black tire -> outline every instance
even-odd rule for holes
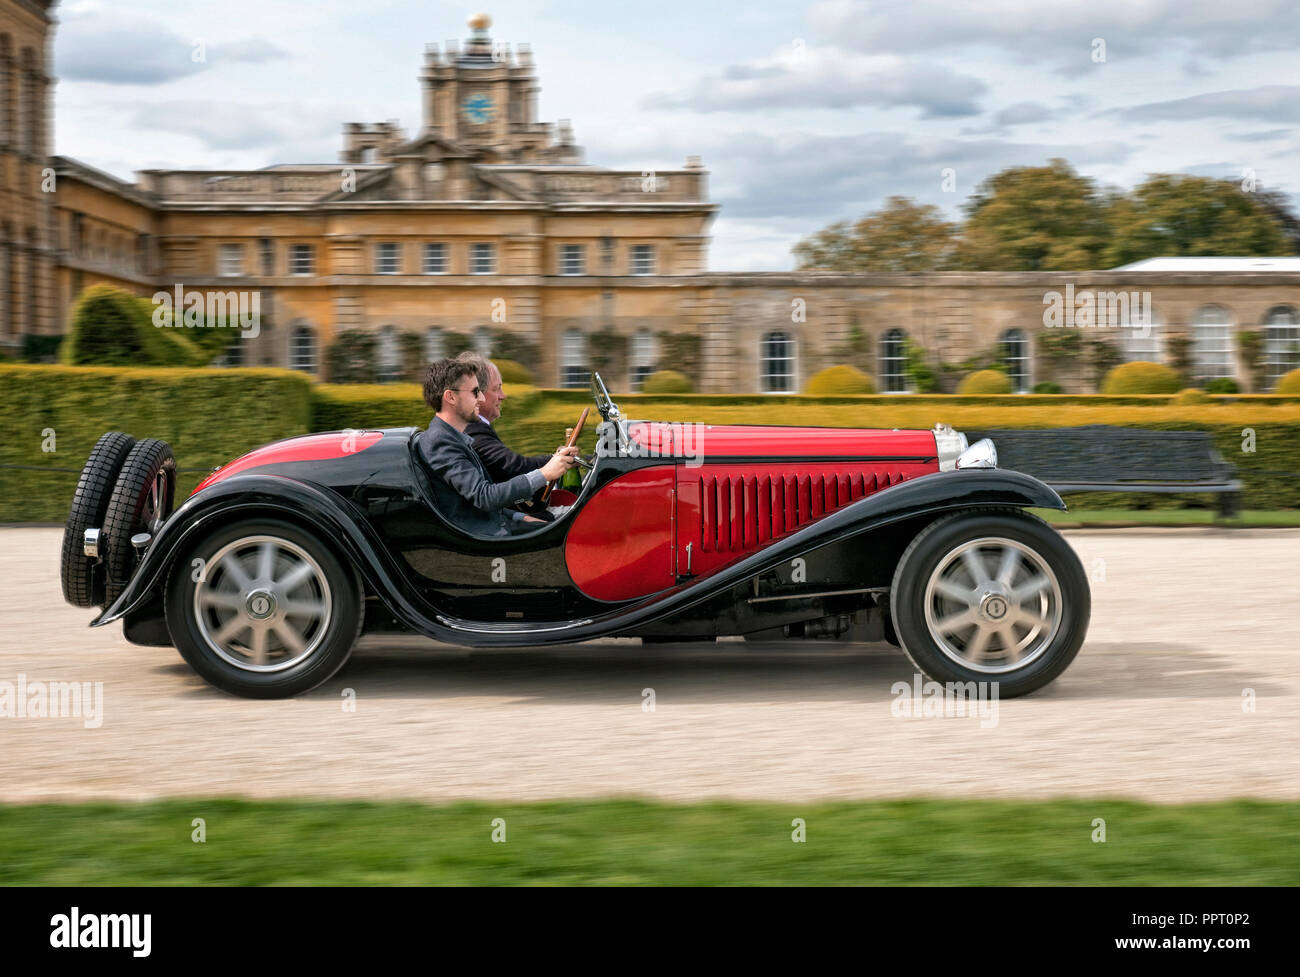
[[[140,532],[156,532],[172,511],[175,493],[176,465],[171,448],[165,441],[150,438],[137,442],[127,457],[117,478],[104,518],[100,552],[106,573],[105,594],[106,605],[111,605],[124,590],[138,562],[136,553],[130,542],[132,536]]]
[[[1086,635],[1090,614],[1090,592],[1083,566],[1069,544],[1043,520],[1018,510],[975,510],[938,519],[920,532],[904,552],[896,569],[891,590],[891,616],[902,647],[917,669],[937,682],[997,682],[1001,699],[1032,693],[1057,678],[1076,656]],[[1011,553],[1014,566],[1006,583],[1002,583],[1002,560],[994,570],[989,559]],[[970,586],[967,611],[959,599],[948,604],[945,587],[956,592]],[[979,585],[973,565],[984,568],[984,586]],[[967,613],[972,620],[964,624],[952,624]]]
[[[96,606],[104,600],[103,569],[94,558],[84,556],[84,532],[91,528],[102,528],[110,497],[118,475],[135,443],[135,439],[121,432],[108,432],[100,437],[92,449],[80,475],[66,523],[61,555],[61,583],[66,602],[78,607]]]
[[[306,692],[333,676],[347,661],[363,624],[363,596],[355,573],[320,538],[292,524],[272,519],[257,519],[237,523],[215,531],[174,564],[167,585],[165,600],[167,626],[181,655],[202,678],[223,691],[250,698],[285,698]],[[268,660],[259,666],[253,657],[254,622],[251,613],[253,595],[263,588],[261,569],[243,554],[261,555],[261,540],[273,541],[272,580],[292,575],[293,567],[315,562],[305,589],[283,592],[267,585],[272,612],[265,620],[279,649],[266,649]],[[277,621],[286,621],[281,611],[292,603],[314,601],[327,607],[319,621],[299,634],[306,654],[298,658],[278,630]],[[223,595],[225,584],[236,580],[225,562],[228,557],[236,561],[253,583],[228,591],[240,594],[240,608],[196,608],[196,595],[203,587],[205,595]],[[222,627],[240,614],[249,624],[238,626],[223,643],[214,642]]]

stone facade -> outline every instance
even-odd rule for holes
[[[38,0],[6,0],[0,3],[0,345],[18,345],[25,334],[46,334],[57,331],[54,298],[55,249],[52,242],[53,186],[47,169],[55,78],[50,75],[51,3]]]
[[[146,295],[176,289],[258,294],[263,318],[259,335],[235,344],[233,362],[321,371],[324,347],[342,330],[364,330],[380,337],[381,375],[396,373],[402,332],[420,335],[427,355],[446,353],[443,331],[463,335],[485,348],[496,331],[517,337],[540,384],[576,383],[592,364],[600,365],[613,389],[633,388],[655,367],[672,368],[689,353],[697,389],[707,392],[797,391],[817,369],[852,360],[874,375],[880,390],[908,389],[903,365],[908,339],[933,361],[954,364],[989,356],[1004,358],[1022,390],[1048,379],[1071,391],[1093,388],[1088,363],[1049,355],[1044,297],[1125,291],[1150,294],[1153,329],[1081,327],[1079,334],[1115,344],[1115,358],[1168,359],[1179,334],[1189,338],[1196,373],[1252,383],[1235,337],[1246,329],[1270,336],[1265,388],[1287,363],[1299,364],[1300,271],[856,274],[808,273],[708,273],[708,229],[719,206],[708,201],[707,173],[696,156],[668,172],[618,171],[586,164],[567,120],[554,125],[537,121],[538,82],[529,48],[492,41],[485,16],[472,17],[470,39],[427,48],[421,75],[423,119],[412,137],[394,120],[345,124],[339,164],[278,165],[258,170],[150,170],[129,184],[64,156],[46,160],[48,6],[31,0],[0,0],[7,118],[0,126],[3,168],[0,282],[6,282],[2,342],[64,330],[72,301],[87,286],[106,281]],[[29,140],[12,139],[14,113],[32,122]],[[42,166],[54,170],[57,193],[40,192]]]

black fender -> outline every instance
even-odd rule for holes
[[[216,521],[260,515],[307,518],[341,548],[370,588],[401,624],[438,641],[477,647],[499,647],[569,643],[607,636],[669,619],[812,549],[909,518],[979,507],[1038,507],[1065,510],[1061,497],[1041,481],[1022,473],[992,469],[973,469],[924,475],[873,494],[828,515],[742,559],[606,613],[571,620],[500,622],[471,621],[442,613],[416,592],[382,543],[344,499],[314,484],[274,475],[239,475],[211,487],[176,510],[152,543],[122,596],[90,625],[107,625],[148,601],[171,561]]]
[[[120,597],[89,625],[94,628],[108,624],[142,607],[166,583],[162,578],[170,564],[204,534],[233,519],[262,516],[283,518],[316,530],[338,546],[370,587],[383,596],[404,582],[382,544],[358,512],[341,496],[315,483],[273,474],[249,474],[235,476],[209,487],[175,510],[155,537]]]

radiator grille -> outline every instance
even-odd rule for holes
[[[848,473],[719,476],[706,474],[699,477],[701,511],[699,544],[703,552],[738,552],[784,535],[805,524],[863,497],[901,482],[905,477],[899,472],[859,472]]]

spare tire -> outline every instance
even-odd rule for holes
[[[138,442],[127,457],[117,478],[104,520],[99,549],[106,571],[105,606],[111,605],[124,590],[138,562],[130,538],[140,532],[156,533],[171,512],[174,504],[176,469],[174,456],[168,442],[150,438]]]
[[[96,559],[84,555],[84,534],[87,529],[102,527],[111,494],[124,463],[136,440],[123,432],[106,432],[95,444],[80,475],[66,523],[61,555],[61,581],[65,600],[77,607],[92,607],[102,602],[104,590],[103,572]]]

